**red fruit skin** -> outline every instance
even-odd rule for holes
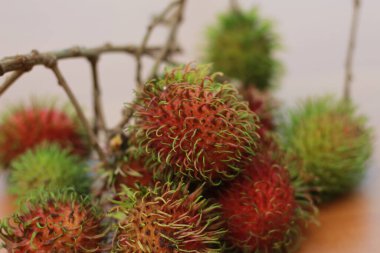
[[[241,109],[243,112],[245,108],[231,108],[231,104],[222,101],[224,97],[204,88],[203,85],[193,85],[185,83],[167,85],[166,90],[157,95],[148,91],[143,99],[143,106],[137,105],[136,109],[141,121],[139,125],[147,134],[147,141],[142,145],[147,145],[149,149],[154,150],[164,160],[170,154],[171,167],[175,174],[185,174],[197,180],[206,180],[216,184],[223,180],[231,179],[239,173],[238,169],[250,155],[245,148],[251,146],[252,141],[247,136],[242,136],[242,132],[253,132],[255,129],[244,129],[237,113]],[[160,103],[160,101],[169,101],[169,103]],[[225,161],[228,154],[229,160]],[[152,132],[151,129],[158,129]]]
[[[104,238],[98,235],[103,233],[100,224],[100,220],[89,211],[79,204],[75,204],[68,202],[63,204],[59,204],[50,202],[45,207],[36,207],[28,213],[19,216],[16,224],[12,219],[10,224],[15,226],[13,238],[19,238],[14,241],[7,241],[7,247],[8,251],[14,253],[23,253],[27,252],[32,253],[45,253],[52,252],[56,253],[73,252],[91,252],[95,253],[102,252],[100,245]]]
[[[249,103],[249,107],[253,112],[257,114],[260,120],[259,123],[259,127],[258,131],[260,136],[266,135],[266,132],[275,130],[276,126],[274,120],[273,114],[273,110],[276,105],[272,98],[267,94],[263,92],[258,90],[251,86],[250,86],[242,91],[243,95],[248,102]]]
[[[222,207],[222,216],[227,222],[227,227],[228,231],[226,239],[232,248],[243,250],[250,252],[273,252],[275,244],[279,245],[283,242],[287,241],[286,235],[296,221],[295,217],[297,205],[294,195],[294,190],[291,185],[289,175],[286,169],[278,165],[272,160],[268,154],[262,152],[257,155],[252,163],[245,168],[242,175],[228,185],[220,194],[218,200]]]
[[[16,111],[5,120],[0,126],[0,163],[7,165],[18,156],[27,150],[33,148],[44,142],[58,143],[63,148],[67,148],[71,150],[74,155],[86,156],[89,152],[89,147],[79,130],[77,123],[64,112],[55,109],[49,108],[48,109],[36,107],[30,108],[22,108]]]
[[[153,177],[153,173],[147,169],[142,159],[133,159],[121,165],[121,172],[118,172],[115,176],[115,184],[114,182],[116,192],[121,192],[121,184],[126,186],[137,190],[139,185],[147,187],[152,186],[153,182],[154,182]]]

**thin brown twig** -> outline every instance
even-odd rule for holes
[[[171,53],[179,51],[178,47],[176,45],[176,40],[175,40],[179,26],[182,21],[185,2],[185,0],[177,0],[170,3],[164,10],[161,14],[156,17],[148,27],[145,35],[143,39],[141,47],[139,49],[142,53],[145,49],[154,28],[161,23],[169,25],[170,27],[169,35],[165,44],[162,48],[157,54],[155,58],[155,62],[152,68],[148,80],[156,76],[160,64],[164,61],[171,63],[174,63],[168,59]],[[109,131],[111,135],[121,131],[129,121],[132,117],[133,113],[133,108],[126,108],[123,112],[122,118],[118,124],[113,128]],[[136,78],[137,92],[143,88],[143,84],[146,82],[142,80],[142,69],[141,56],[138,51],[136,54],[137,67],[136,68]],[[167,16],[171,12],[174,7],[178,8],[169,22]]]
[[[131,107],[127,107],[123,112],[123,116],[121,120],[112,131],[113,134],[122,131],[123,129],[130,120],[132,117],[134,112],[132,108]]]
[[[160,24],[164,23],[167,17],[166,17],[175,6],[181,2],[179,1],[173,1],[165,8],[163,12],[153,19],[147,28],[146,34],[145,34],[140,47],[139,48],[136,53],[136,82],[138,87],[142,86],[145,83],[142,79],[142,65],[141,58],[142,54],[146,48],[146,47],[154,29],[156,27]]]
[[[359,18],[361,2],[360,0],[353,0],[354,5],[353,10],[349,40],[349,41],[345,66],[344,90],[344,99],[346,100],[350,100],[351,98],[351,89],[353,77],[353,60],[354,52],[356,45],[357,31],[358,33]]]
[[[157,72],[163,60],[167,58],[172,50],[176,45],[176,37],[178,30],[179,27],[183,19],[183,14],[184,8],[186,1],[184,0],[180,0],[178,4],[178,8],[174,15],[169,33],[169,35],[164,46],[158,55],[152,68],[150,73],[149,78],[150,79],[154,78],[157,74]]]
[[[232,11],[234,11],[239,12],[240,10],[240,6],[238,2],[238,0],[230,0],[230,7]]]
[[[139,47],[131,45],[123,45],[119,46],[110,44],[109,43],[98,47],[89,48],[81,47],[73,47],[61,50],[42,53],[35,50],[28,54],[6,57],[0,60],[0,76],[4,75],[5,73],[18,70],[29,71],[33,66],[40,65],[47,65],[54,61],[71,58],[78,58],[82,57],[86,58],[91,57],[98,56],[105,53],[118,53],[122,52],[134,55],[139,51]],[[156,54],[161,51],[161,47],[146,47],[142,53],[151,57],[156,58]],[[173,52],[177,52],[181,51],[177,48],[173,48]]]
[[[22,76],[25,72],[20,70],[16,71],[14,71],[5,81],[0,87],[0,97],[16,80],[17,82],[18,78]]]
[[[92,57],[88,58],[91,67],[93,90],[93,102],[94,118],[94,122],[93,126],[95,135],[99,136],[98,135],[100,131],[101,132],[105,133],[107,128],[104,113],[103,106],[101,98],[101,90],[99,82],[98,71],[98,64],[99,56],[94,56],[96,57]]]
[[[57,79],[59,85],[63,88],[69,99],[73,105],[79,118],[89,137],[92,145],[95,149],[98,155],[100,160],[105,164],[107,164],[107,161],[106,156],[104,152],[100,146],[97,140],[96,136],[92,130],[90,125],[83,112],[76,98],[62,74],[56,63],[54,63],[50,65],[47,65],[47,67],[51,68]]]

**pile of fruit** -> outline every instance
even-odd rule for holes
[[[109,164],[100,164],[92,158],[90,143],[78,120],[69,108],[45,103],[17,106],[7,111],[0,122],[0,162],[3,168],[9,170],[9,191],[18,201],[18,211],[12,216],[2,221],[0,227],[0,237],[9,252],[143,252],[151,253],[182,252],[229,252],[276,253],[295,252],[308,225],[317,222],[317,204],[332,200],[353,189],[363,175],[372,150],[371,133],[363,116],[358,115],[353,104],[330,96],[308,99],[281,117],[277,117],[280,107],[270,93],[277,85],[281,65],[274,55],[279,43],[270,22],[259,17],[257,9],[246,13],[233,11],[222,16],[219,23],[210,29],[209,44],[205,60],[213,64],[190,64],[169,68],[159,77],[146,83],[129,106],[134,112],[132,123],[107,143]],[[104,183],[100,190],[94,190],[100,178]]]

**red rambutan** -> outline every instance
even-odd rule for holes
[[[102,242],[104,238],[104,231],[101,225],[102,217],[96,209],[91,204],[88,199],[79,196],[71,191],[63,191],[61,192],[51,193],[41,192],[27,202],[27,206],[20,212],[15,214],[10,218],[3,221],[0,227],[0,237],[5,243],[5,247],[9,252],[18,253],[34,252],[45,253],[84,252],[102,252]]]
[[[273,112],[276,106],[276,101],[266,92],[260,91],[252,86],[244,88],[241,92],[244,97],[249,103],[249,108],[255,113],[256,113],[260,120],[259,124],[260,128],[258,130],[260,136],[264,135],[266,131],[271,131],[275,130],[276,126],[274,121],[274,117]]]
[[[0,125],[0,163],[7,166],[12,160],[27,150],[35,147],[43,142],[55,143],[59,145],[63,148],[67,148],[73,153],[77,155],[84,156],[89,153],[89,147],[88,142],[81,129],[77,120],[63,110],[49,106],[45,107],[41,105],[34,104],[28,107],[24,106],[18,107],[9,113],[2,121]]]
[[[147,187],[153,184],[153,173],[146,168],[145,162],[142,158],[128,157],[128,159],[121,164],[119,169],[116,170],[114,174],[114,186],[117,193],[122,189],[121,185],[124,185],[130,188],[137,189],[141,186]]]
[[[172,173],[176,175],[184,175],[199,181],[206,181],[212,184],[218,184],[222,181],[234,178],[239,173],[242,166],[251,159],[256,142],[256,117],[242,100],[237,91],[232,85],[219,83],[214,78],[216,74],[208,75],[208,66],[193,66],[188,65],[184,67],[179,67],[167,72],[164,78],[157,81],[148,83],[138,95],[134,108],[136,109],[136,126],[134,127],[138,144],[154,157],[154,167],[160,170]]]
[[[227,226],[228,232],[226,236],[226,241],[232,252],[254,252],[267,253],[280,252],[278,253],[290,252],[296,247],[299,240],[300,231],[307,223],[304,219],[311,219],[307,212],[315,212],[314,207],[309,197],[298,191],[293,186],[287,169],[280,165],[278,159],[277,147],[275,144],[269,145],[269,140],[265,145],[257,154],[253,162],[249,164],[238,178],[222,189],[217,200],[222,206],[222,216],[227,222]]]

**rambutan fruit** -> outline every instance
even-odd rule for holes
[[[283,164],[282,155],[276,143],[271,143],[267,140],[264,146],[258,151],[254,161],[245,167],[241,175],[221,189],[216,201],[222,205],[222,219],[226,220],[227,233],[225,239],[229,252],[288,253],[296,249],[300,240],[302,230],[313,220],[316,210],[310,197],[301,187],[299,189],[297,184],[293,184],[289,173]]]
[[[258,125],[260,126],[258,131],[260,136],[264,135],[268,131],[274,131],[276,127],[274,114],[277,107],[277,103],[273,97],[267,92],[260,91],[254,87],[250,86],[242,89],[241,92],[242,96],[248,101],[249,107],[258,117],[260,121]]]
[[[187,65],[167,71],[165,78],[146,84],[142,92],[138,94],[137,100],[134,104],[136,121],[134,129],[137,142],[147,153],[152,154],[154,163],[152,167],[157,168],[159,173],[169,172],[178,176],[187,176],[197,181],[205,181],[213,185],[218,184],[222,181],[234,178],[240,171],[240,167],[249,161],[254,151],[257,136],[256,127],[257,117],[242,100],[237,91],[232,85],[225,83],[218,83],[214,78],[216,74],[208,75],[209,67],[204,65],[194,66]]]
[[[5,244],[5,248],[10,252],[15,253],[38,252],[42,253],[85,252],[102,252],[102,242],[104,238],[104,229],[101,224],[103,216],[90,202],[89,199],[78,195],[75,192],[68,190],[53,193],[49,193],[42,191],[37,193],[27,201],[25,206],[17,213],[11,217],[2,221],[0,228],[0,237]]]
[[[215,70],[221,71],[231,78],[235,78],[242,82],[243,86],[253,86],[260,90],[267,90],[274,87],[281,72],[281,63],[276,59],[275,54],[279,46],[279,41],[278,36],[274,31],[272,21],[261,18],[257,9],[253,9],[249,11],[231,11],[221,15],[218,22],[213,26],[209,28],[208,37],[208,41],[205,56],[207,62],[212,62]]]
[[[81,156],[89,154],[90,148],[88,140],[77,119],[66,110],[53,105],[46,106],[36,103],[29,106],[18,106],[8,112],[3,118],[0,124],[0,163],[5,166],[9,165],[12,160],[23,153],[27,150],[35,147],[43,142],[57,143],[63,148],[67,148],[74,154]]]
[[[27,196],[32,191],[42,188],[48,191],[53,191],[68,187],[73,187],[79,194],[88,194],[90,190],[90,179],[84,163],[80,159],[80,158],[70,154],[68,150],[62,148],[56,144],[46,144],[38,145],[35,149],[29,150],[20,156],[12,162],[9,178],[9,186],[10,192],[21,197]]]
[[[358,114],[356,109],[352,104],[347,101],[339,101],[330,96],[327,96],[318,98],[306,100],[299,108],[292,110],[289,114],[288,122],[282,127],[283,131],[283,144],[290,156],[296,157],[302,165],[291,168],[301,175],[306,180],[306,184],[314,191],[317,200],[325,201],[334,198],[351,190],[356,186],[365,173],[367,163],[372,152],[372,131],[368,128],[366,118]]]
[[[126,158],[121,164],[119,168],[114,172],[114,187],[117,193],[122,189],[121,185],[124,185],[130,188],[136,189],[136,190],[143,186],[147,187],[153,184],[154,179],[153,178],[153,172],[148,169],[143,156],[134,156],[133,154],[129,154]]]
[[[179,183],[177,187],[170,183],[166,183],[161,186],[157,183],[154,188],[147,188],[143,191],[131,191],[127,188],[121,193],[121,200],[113,210],[114,216],[119,217],[118,228],[114,245],[115,252],[143,252],[168,253],[183,252],[206,253],[221,252],[221,245],[219,240],[225,232],[222,227],[222,223],[219,214],[219,206],[215,204],[210,204],[201,195],[202,188],[197,188],[194,192],[189,192],[188,184]]]

